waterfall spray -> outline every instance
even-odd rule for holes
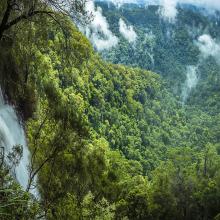
[[[21,159],[19,163],[15,168],[14,173],[15,177],[21,186],[25,189],[27,188],[29,177],[29,172],[28,170],[30,153],[27,146],[24,129],[23,128],[19,121],[15,111],[12,106],[9,105],[5,103],[2,93],[0,88],[0,146],[4,148],[4,152],[5,156],[6,156],[12,151],[14,146],[18,146],[16,145],[22,146],[23,150],[22,158]],[[38,197],[38,193],[37,189],[31,189],[30,192],[37,197]],[[5,158],[6,165],[8,161],[6,157]]]

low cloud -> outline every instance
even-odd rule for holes
[[[161,0],[160,3],[161,7],[162,6],[159,11],[162,16],[167,20],[171,22],[174,22],[177,14],[177,7],[176,9],[177,1],[175,0]]]
[[[205,8],[207,11],[212,12],[216,10],[220,10],[220,1],[218,0],[159,0],[157,3],[163,7],[160,9],[161,14],[164,18],[169,20],[171,22],[175,22],[176,17],[178,12],[177,9],[177,5],[180,4],[189,4]],[[153,2],[155,2],[154,0]]]
[[[167,18],[171,21],[175,21],[175,20],[177,13],[177,5],[180,4],[189,4],[194,5],[200,7],[202,7],[206,9],[210,12],[212,12],[216,10],[220,10],[220,1],[218,0],[159,0],[159,5],[163,6],[162,7],[162,11],[161,15],[165,18]]]
[[[102,14],[102,9],[99,7],[96,8],[93,1],[88,1],[86,4],[86,10],[93,15],[93,19],[90,24],[85,27],[80,27],[80,30],[85,33],[85,35],[89,38],[91,42],[98,51],[106,50],[116,46],[118,43],[118,38],[110,31],[109,26],[109,25],[106,19]]]
[[[205,58],[209,57],[210,56],[214,57],[219,64],[220,62],[220,56],[219,58],[220,50],[220,44],[214,39],[209,35],[205,34],[199,37],[197,42],[196,43],[196,44],[199,48],[202,56]]]
[[[174,23],[175,22],[178,11],[177,8],[178,0],[159,0],[159,3],[158,4],[162,7],[159,10],[159,14],[166,20],[167,20],[172,23]]]
[[[133,28],[133,26],[126,25],[126,24],[120,17],[119,24],[119,30],[123,37],[131,43],[136,41],[137,35]]]

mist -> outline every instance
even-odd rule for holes
[[[93,18],[89,25],[85,26],[81,26],[79,27],[82,32],[87,36],[95,48],[99,51],[106,50],[116,46],[118,43],[118,38],[110,31],[109,26],[109,25],[106,19],[102,14],[102,9],[99,7],[96,8],[93,1],[88,1],[86,4],[86,10],[93,15]]]
[[[176,7],[177,3],[176,0],[161,0],[160,4],[161,4],[162,7],[159,10],[159,14],[164,18],[170,22],[175,22],[176,17],[177,13],[177,9]]]
[[[217,63],[218,62],[220,65],[220,56],[219,58],[220,50],[220,45],[217,41],[217,40],[212,38],[210,35],[204,34],[199,37],[197,43],[196,41],[196,45],[199,47],[201,54],[201,56],[204,58],[206,58],[210,56],[214,57]]]
[[[133,28],[134,27],[130,25],[126,25],[126,24],[120,17],[119,24],[119,30],[123,37],[131,43],[136,41],[137,35]]]
[[[141,3],[147,5],[145,6],[152,5],[158,5],[162,6],[159,10],[160,15],[165,19],[170,21],[171,22],[175,22],[176,17],[178,12],[177,9],[178,4],[190,4],[196,6],[205,8],[207,11],[212,12],[216,10],[220,10],[220,0],[112,0],[111,2],[118,6],[120,6],[126,3],[137,3],[135,4]]]

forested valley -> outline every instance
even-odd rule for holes
[[[5,220],[148,220],[220,220],[220,19],[220,11],[208,12],[203,8],[192,5],[177,5],[175,21],[162,17],[163,6],[139,4],[135,3],[118,5],[113,2],[100,1],[87,3],[81,0],[1,0],[0,7],[0,219]]]

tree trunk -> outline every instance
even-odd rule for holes
[[[11,0],[8,0],[7,2],[7,6],[1,22],[0,27],[0,40],[2,39],[4,32],[7,28],[6,29],[8,20],[9,19],[12,7],[11,4]]]

